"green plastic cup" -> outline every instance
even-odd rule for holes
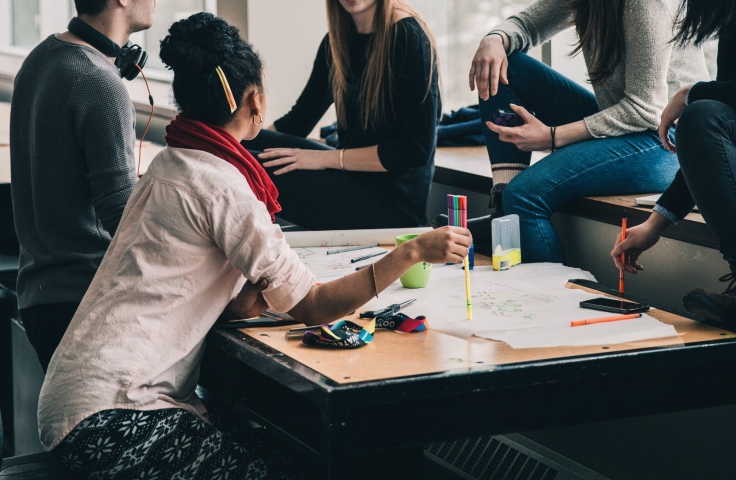
[[[400,277],[400,281],[403,287],[408,288],[423,288],[427,286],[430,278],[432,267],[430,263],[423,262],[416,264],[409,269]],[[395,242],[396,247],[399,247],[405,243],[417,237],[417,234],[408,234],[406,235],[401,235],[396,237]]]

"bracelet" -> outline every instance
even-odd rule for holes
[[[378,298],[377,283],[376,278],[375,263],[372,263],[371,266],[372,266],[373,280],[375,295],[376,298]]]
[[[553,153],[557,150],[556,145],[555,136],[556,138],[556,126],[552,126],[550,127],[552,142],[551,149],[551,153]]]
[[[505,41],[504,37],[501,32],[495,31],[489,33],[485,36],[497,35],[502,39],[502,45]]]
[[[344,162],[343,158],[345,150],[344,148],[340,150],[339,157],[339,162],[340,168],[341,170],[345,170]]]

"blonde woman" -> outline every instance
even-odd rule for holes
[[[258,156],[280,192],[279,201],[284,209],[278,216],[309,229],[340,229],[410,227],[426,224],[426,206],[433,174],[437,123],[441,114],[436,48],[431,32],[416,11],[405,0],[327,0],[329,32],[320,46],[309,81],[291,111],[254,139],[243,144],[251,151],[263,152]],[[337,109],[339,142],[337,150],[305,139],[333,103]]]

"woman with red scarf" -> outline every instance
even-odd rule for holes
[[[161,46],[161,59],[174,71],[173,92],[181,113],[167,128],[167,145],[135,187],[117,231],[95,277],[50,364],[38,405],[41,442],[78,478],[216,478],[225,471],[229,478],[299,478],[303,473],[258,442],[236,443],[206,422],[206,411],[195,392],[205,337],[219,316],[246,318],[260,315],[267,307],[289,314],[307,324],[328,323],[358,309],[417,262],[457,263],[467,254],[471,241],[468,230],[448,227],[430,232],[394,250],[369,268],[321,286],[288,245],[272,216],[279,211],[278,192],[258,162],[239,143],[258,134],[267,108],[259,56],[240,38],[237,30],[209,14],[200,13],[173,25]]]

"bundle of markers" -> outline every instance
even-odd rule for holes
[[[447,194],[447,200],[448,216],[449,220],[448,225],[458,227],[467,228],[467,197],[462,195],[455,195]],[[472,312],[469,271],[470,269],[468,256],[466,256],[463,261],[465,273],[466,293],[467,315],[468,320],[472,320]],[[471,256],[472,254],[472,244],[471,246]]]
[[[447,194],[447,204],[449,221],[449,225],[452,226],[467,228],[467,197],[465,196]]]

